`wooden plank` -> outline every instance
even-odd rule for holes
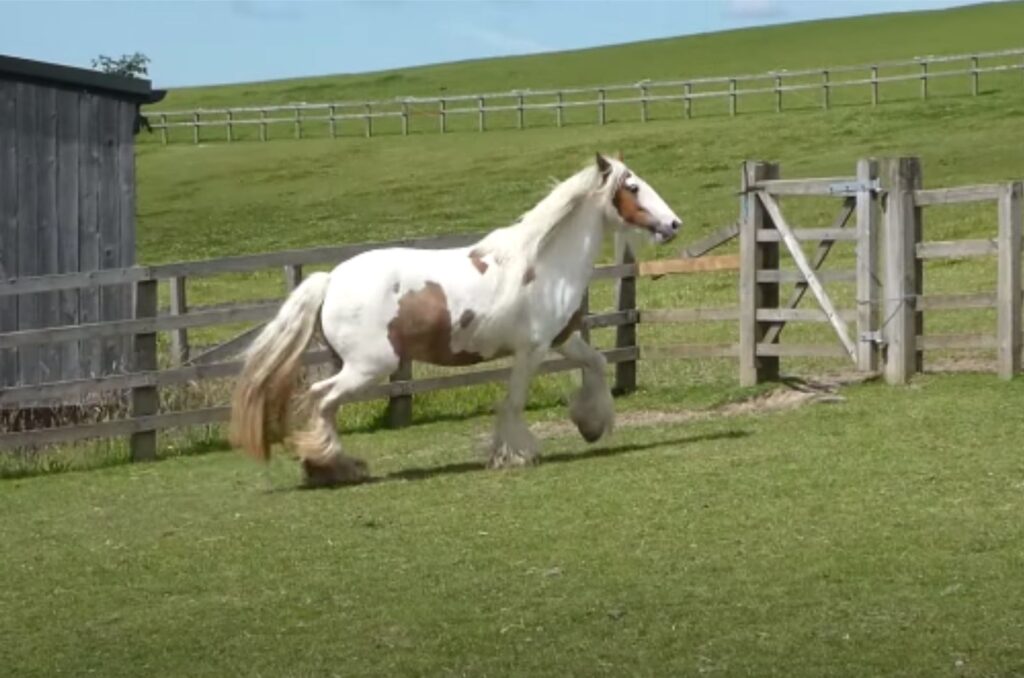
[[[189,364],[199,365],[212,363],[236,356],[246,349],[249,345],[259,334],[266,327],[266,323],[260,323],[230,339],[217,345],[188,360]]]
[[[121,268],[120,256],[121,220],[120,175],[118,146],[120,139],[120,102],[102,96],[99,100],[100,156],[99,179],[97,187],[100,248],[100,268]],[[124,305],[124,293],[127,288],[118,286],[105,288],[100,291],[100,317],[102,321],[119,321],[128,317]],[[126,355],[124,350],[125,344],[121,337],[109,337],[101,342],[101,368],[106,374],[122,371]]]
[[[703,272],[740,270],[740,256],[736,255],[710,256],[692,259],[672,259],[644,261],[639,263],[639,275],[644,276],[661,276],[671,274],[677,274]]]
[[[852,359],[856,362],[857,354],[856,346],[850,337],[846,323],[839,315],[797,240],[785,220],[778,205],[772,196],[760,190],[757,194],[780,233],[796,264],[806,279],[808,284],[828,318],[843,345]]]
[[[888,192],[885,214],[885,302],[883,330],[887,346],[886,379],[889,384],[906,384],[917,369],[915,337],[917,333],[915,311],[911,301],[918,296],[915,245],[917,241],[915,223],[919,214],[914,205],[914,191],[921,186],[920,162],[917,158],[904,157],[885,160],[881,170],[881,177]]]
[[[643,351],[645,359],[681,359],[704,358],[736,358],[739,354],[739,344],[708,344],[706,345],[682,345],[645,347]]]
[[[169,280],[170,304],[170,314],[176,316],[185,315],[188,311],[186,288],[186,277],[174,277]],[[170,343],[171,363],[177,365],[183,364],[189,360],[189,342],[187,329],[183,328],[171,332]]]
[[[586,330],[636,324],[639,320],[640,315],[639,311],[633,310],[617,311],[600,314],[586,315],[586,309],[583,308],[585,316],[581,330]]]
[[[616,286],[616,308],[619,312],[628,311],[636,311],[636,278],[631,276],[624,276],[618,279]],[[636,389],[636,360],[632,361],[623,361],[616,364],[615,369],[614,393],[621,394],[630,393]],[[616,264],[629,265],[635,263],[635,256],[625,236],[620,232],[615,233]],[[626,348],[636,345],[636,324],[627,324],[616,326],[615,348]]]
[[[955,349],[959,350],[976,349],[998,349],[998,341],[996,337],[990,335],[972,334],[949,334],[947,335],[920,335],[916,337],[916,344],[918,348],[924,350]]]
[[[875,159],[860,159],[857,164],[857,181],[863,188],[858,192],[855,201],[857,243],[856,248],[856,290],[857,366],[861,372],[877,372],[880,359],[880,341],[876,340],[880,326],[880,312],[881,288],[878,269],[880,237],[879,233],[878,194],[866,187],[878,184],[879,166]]]
[[[662,324],[709,321],[734,321],[739,319],[741,310],[737,307],[730,308],[706,308],[684,309],[657,309],[640,311],[639,323],[644,324]]]
[[[997,285],[998,307],[997,333],[998,349],[998,373],[1001,379],[1011,379],[1021,370],[1021,354],[1024,341],[1022,334],[1022,259],[1021,255],[1023,222],[1022,217],[1022,203],[1024,199],[1024,182],[1015,182],[1005,186],[998,203],[999,225],[998,281]]]
[[[626,264],[616,264],[600,266],[595,267],[590,280],[609,279],[618,279],[624,277],[636,276],[639,271],[639,266],[635,263],[630,263]]]
[[[775,179],[758,181],[750,186],[749,190],[763,191],[775,196],[790,195],[854,196],[856,191],[848,188],[856,184],[856,177],[827,177],[825,178],[797,179]]]
[[[253,304],[241,304],[229,307],[203,311],[199,310],[180,316],[169,315],[150,318],[105,322],[66,327],[22,331],[0,335],[0,348],[28,346],[35,344],[51,344],[55,342],[88,339],[104,339],[134,334],[235,323],[262,321],[273,317],[279,308],[281,302],[264,302]]]
[[[145,371],[153,371],[158,368],[157,347],[157,336],[155,332],[141,332],[134,335],[131,369],[136,372]],[[137,283],[134,296],[134,318],[139,319],[156,317],[158,309],[158,283],[154,280]],[[157,445],[157,432],[155,428],[135,430],[131,435],[129,444],[132,462],[149,461],[156,459]],[[134,419],[158,414],[159,409],[159,392],[156,386],[139,386],[131,390],[131,415]]]
[[[827,344],[769,344],[759,343],[757,347],[758,355],[778,357],[810,357],[849,358],[849,354],[843,346]]]
[[[758,309],[757,314],[757,320],[767,322],[831,322],[829,317],[821,308],[794,309],[788,308],[779,308],[775,309]],[[858,312],[854,309],[837,311],[836,313],[843,321],[856,321]]]
[[[18,226],[19,201],[18,144],[17,85],[13,81],[0,79],[0,280],[18,276],[18,245],[19,241]],[[19,374],[17,351],[12,349],[0,350],[0,394],[6,387],[17,385]],[[0,298],[0,333],[18,330],[18,298]]]
[[[857,235],[856,231],[848,229],[820,228],[792,228],[793,234],[798,241],[848,241],[853,242],[857,240]],[[781,234],[773,229],[764,229],[756,235],[759,242],[781,242]]]
[[[699,257],[728,242],[739,235],[740,227],[738,223],[733,223],[718,229],[702,239],[682,250],[680,254],[681,257],[694,258]]]
[[[917,296],[915,300],[915,308],[922,311],[935,310],[957,310],[970,309],[993,308],[997,307],[997,295],[993,293],[977,293],[975,294],[922,295]]]
[[[61,278],[87,278],[101,268],[100,253],[98,186],[100,179],[100,153],[101,141],[99,125],[99,97],[94,93],[82,92],[79,107],[79,132],[80,136],[78,209],[79,213],[79,266],[80,274],[70,274]],[[99,340],[79,341],[81,368],[79,373],[83,376],[100,376],[102,363],[101,346]],[[87,287],[79,291],[79,322],[83,324],[100,322],[100,289]],[[30,279],[23,278],[8,286],[0,284],[0,295],[5,294],[5,286],[14,293],[20,288],[33,289]],[[71,289],[61,287],[53,289]]]
[[[758,270],[756,274],[757,283],[806,283],[806,277],[803,271],[796,270]],[[856,282],[856,270],[841,270],[839,271],[818,271],[814,273],[819,282]]]
[[[155,278],[148,267],[132,267],[123,269],[95,270],[64,274],[41,276],[29,276],[0,281],[0,298],[47,291],[72,290],[81,290],[82,295],[89,291],[95,294],[101,286],[136,282]],[[81,199],[80,194],[78,204],[80,221],[95,214],[94,208],[91,215],[85,214],[90,203],[95,206],[94,201]],[[86,259],[86,248],[81,238],[89,233],[83,230],[79,232],[79,261]],[[87,190],[85,182],[80,180],[80,192]],[[87,173],[79,176],[86,177]]]
[[[37,159],[36,195],[37,199],[36,222],[30,226],[37,230],[37,271],[44,275],[60,273],[57,177],[57,105],[56,90],[51,87],[40,87],[37,92],[37,132],[35,148]],[[48,345],[40,348],[38,382],[61,379],[61,345]],[[60,293],[51,292],[37,295],[39,327],[52,327],[60,324]]]
[[[777,358],[758,356],[757,344],[764,341],[767,328],[756,320],[757,309],[778,307],[779,293],[777,282],[761,278],[767,274],[778,274],[779,252],[778,243],[758,243],[756,237],[757,231],[772,227],[771,219],[753,191],[755,185],[779,179],[778,164],[745,162],[741,170],[740,225],[740,252],[741,262],[739,288],[740,304],[739,335],[739,381],[743,387],[778,378],[779,362]]]
[[[974,240],[922,242],[915,245],[915,252],[918,259],[940,259],[991,256],[998,254],[998,243],[996,239],[978,239]]]
[[[816,272],[820,269],[834,245],[834,241],[822,241],[819,245],[811,259],[811,264]],[[846,198],[843,207],[830,228],[835,229],[845,228],[855,208],[852,198]],[[796,308],[799,304],[808,289],[806,282],[801,279],[795,281],[796,285],[785,305],[788,308]],[[785,324],[777,323],[769,327],[765,334],[764,343],[777,343]],[[817,273],[820,280],[829,280],[830,272]]]
[[[934,189],[916,189],[913,193],[914,203],[918,206],[968,203],[999,200],[1002,190],[1002,184],[986,184],[984,185],[973,185]]]
[[[75,272],[79,271],[79,150],[82,144],[79,135],[79,111],[80,93],[62,89],[57,91],[57,117],[58,139],[57,183],[58,269],[60,273]],[[78,342],[67,342],[60,346],[61,379],[65,380],[77,378],[81,372],[81,361]],[[55,325],[76,325],[79,321],[79,290],[66,290],[59,293],[59,315]]]
[[[40,245],[38,227],[38,157],[35,142],[39,134],[37,108],[38,87],[20,82],[17,90],[18,195],[18,275],[40,275],[38,254]],[[22,296],[18,301],[18,330],[31,330],[41,327],[40,306],[40,294]],[[19,384],[33,384],[39,382],[40,349],[36,347],[19,348]]]
[[[282,251],[194,261],[177,262],[152,266],[138,266],[99,271],[91,270],[76,274],[41,277],[26,277],[15,280],[0,281],[0,297],[37,292],[131,283],[151,279],[168,279],[174,277],[202,277],[239,272],[249,272],[278,267],[339,262],[370,250],[391,247],[408,247],[430,249],[467,246],[479,240],[482,234],[461,234],[448,236],[404,239],[400,240]],[[80,208],[88,201],[81,201]]]

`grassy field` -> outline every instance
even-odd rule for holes
[[[911,390],[871,384],[848,388],[844,403],[807,405],[791,412],[698,420],[678,425],[622,426],[613,439],[592,449],[550,424],[547,412],[532,415],[547,431],[548,463],[523,472],[483,472],[473,451],[491,423],[485,418],[427,424],[400,433],[352,435],[348,444],[367,458],[381,482],[332,492],[295,492],[295,465],[277,460],[270,469],[271,492],[257,466],[233,455],[219,454],[5,482],[0,497],[0,610],[0,665],[6,675],[312,676],[566,675],[1007,676],[1024,674],[1023,550],[1024,466],[1020,453],[1024,381],[1002,383],[989,376],[922,377]]]
[[[905,675],[1004,676],[1024,674],[1021,508],[1024,492],[1022,385],[985,375],[927,375],[901,390],[872,383],[842,389],[846,402],[724,417],[684,414],[765,393],[737,388],[734,361],[640,361],[639,392],[618,401],[621,425],[614,438],[590,448],[564,429],[564,394],[575,375],[540,378],[532,387],[529,416],[545,439],[547,464],[519,473],[484,473],[477,454],[502,387],[488,386],[416,397],[414,428],[379,431],[380,402],[344,408],[341,423],[352,451],[367,458],[378,482],[334,492],[297,492],[295,464],[278,456],[268,474],[225,449],[217,428],[165,440],[160,464],[129,467],[120,441],[58,453],[45,462],[0,458],[0,522],[0,673],[15,675],[697,675]],[[810,104],[781,114],[699,114],[694,121],[659,115],[651,122],[399,137],[163,146],[145,137],[138,149],[139,258],[148,263],[442,233],[480,231],[508,223],[598,150],[618,150],[687,220],[682,245],[736,219],[739,164],[748,157],[780,161],[788,177],[849,174],[860,156],[921,155],[928,187],[1024,178],[1024,82],[1018,73],[984,78],[982,96],[969,98],[965,82],[937,84],[932,101],[895,96],[876,109],[841,101],[827,113]],[[167,101],[173,107],[436,93],[437,88],[492,90],[681,75],[731,73],[1019,46],[1024,3],[1002,3],[959,10],[771,28],[554,55],[448,65],[389,73],[175,91]],[[734,306],[737,276],[723,273],[641,282],[641,308]],[[278,296],[284,291],[280,271],[190,281],[191,305]],[[995,260],[929,262],[925,271],[927,292],[986,292],[995,286]],[[926,240],[993,237],[995,206],[931,209],[926,214]],[[641,346],[735,341],[734,322],[640,327]],[[995,331],[991,311],[930,313],[927,333]],[[796,226],[827,226],[838,201],[786,199],[783,208]],[[174,394],[164,407],[222,403],[226,384]],[[784,371],[808,376],[849,368],[842,362],[784,360]],[[784,341],[835,341],[822,325],[787,328]],[[851,268],[852,247],[839,244],[826,268]],[[592,309],[611,305],[611,284],[595,284]],[[234,327],[195,333],[199,345],[229,336]],[[853,303],[849,284],[828,288],[843,308]],[[611,345],[610,330],[593,335],[598,346]],[[672,256],[676,245],[640,256]]]

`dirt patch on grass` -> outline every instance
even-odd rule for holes
[[[837,403],[846,400],[837,392],[841,386],[872,380],[875,375],[849,374],[812,381],[788,379],[771,390],[743,400],[705,409],[661,411],[657,410],[636,410],[620,412],[616,414],[616,429],[634,428],[686,423],[694,421],[751,414],[767,413],[794,409],[812,403]],[[568,421],[537,423],[530,428],[540,438],[550,438],[576,434],[575,426]]]

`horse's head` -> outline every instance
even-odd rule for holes
[[[597,167],[604,183],[613,182],[609,188],[611,199],[610,212],[613,220],[623,227],[640,229],[649,232],[656,243],[667,243],[675,237],[682,225],[681,220],[653,188],[645,181],[633,172],[619,159],[609,159],[599,153],[596,156]]]

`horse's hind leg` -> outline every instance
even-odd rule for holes
[[[574,333],[568,340],[556,349],[563,356],[582,368],[582,386],[570,399],[570,417],[577,427],[583,438],[588,442],[594,442],[612,431],[614,423],[614,405],[605,377],[606,360],[602,354],[587,344],[578,333]]]
[[[346,363],[337,374],[313,384],[309,391],[310,421],[307,428],[293,435],[292,442],[300,458],[305,476],[305,484],[310,487],[323,487],[346,483],[358,483],[369,477],[366,465],[362,460],[347,456],[343,453],[340,438],[337,432],[335,419],[342,400],[346,396],[356,392],[373,382],[377,375],[368,374]]]

